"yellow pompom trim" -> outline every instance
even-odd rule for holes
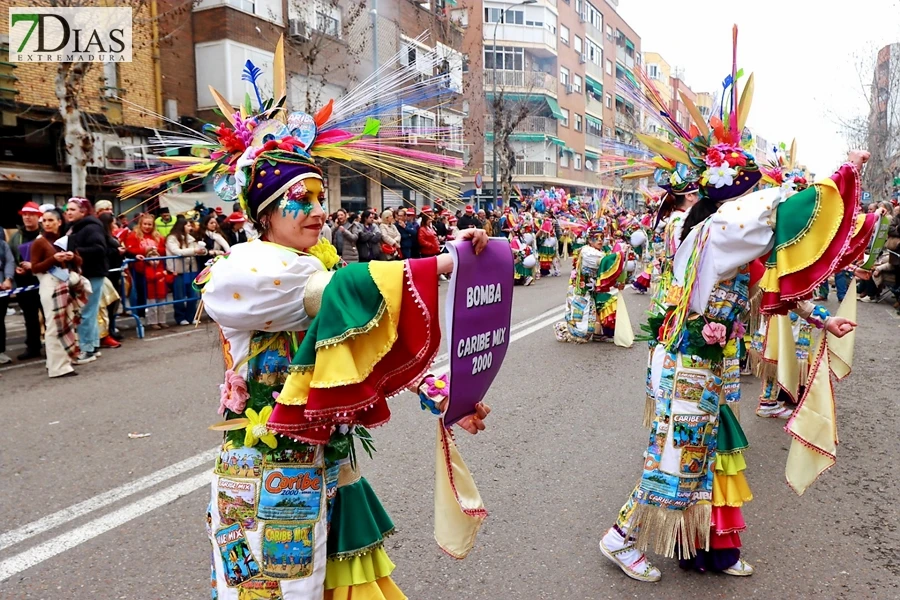
[[[316,244],[307,251],[307,254],[315,257],[320,260],[327,270],[331,270],[340,260],[340,258],[335,247],[325,239],[320,239]]]

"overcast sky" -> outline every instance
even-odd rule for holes
[[[796,136],[799,160],[819,176],[829,175],[845,156],[846,144],[838,130],[833,114],[865,114],[867,110],[858,79],[856,65],[860,56],[874,56],[878,48],[892,42],[900,42],[900,3],[896,0],[856,0],[852,2],[826,2],[810,0],[756,0],[746,3],[734,3],[717,0],[619,0],[618,12],[640,36],[642,50],[659,52],[672,67],[684,67],[686,82],[696,91],[721,92],[721,82],[731,69],[732,24],[738,24],[738,67],[755,74],[755,93],[748,123],[752,131],[770,142],[790,144]]]

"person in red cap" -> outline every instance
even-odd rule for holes
[[[243,243],[248,241],[247,233],[244,229],[244,224],[246,223],[246,219],[241,211],[235,211],[225,219],[223,230],[222,232],[231,248],[238,243]]]
[[[467,229],[478,228],[482,228],[480,223],[475,215],[474,207],[471,205],[466,205],[465,208],[464,215],[459,218],[457,226],[461,232]]]
[[[33,242],[40,234],[40,220],[43,213],[35,202],[27,202],[19,211],[23,224],[11,237],[9,243],[16,264],[14,282],[16,287],[24,287],[39,284],[37,277],[31,272],[30,252]],[[34,290],[17,294],[16,298],[22,311],[26,328],[26,348],[25,352],[17,356],[17,360],[26,360],[32,358],[41,358],[41,328],[40,321],[41,305],[38,288]]]

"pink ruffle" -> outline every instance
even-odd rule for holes
[[[713,537],[727,536],[728,534],[737,533],[745,530],[746,526],[740,507],[718,506],[712,506],[711,523],[713,533]]]

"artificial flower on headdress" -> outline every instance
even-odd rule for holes
[[[220,403],[219,414],[224,415],[227,410],[237,414],[244,412],[249,395],[247,383],[242,376],[232,370],[225,371],[225,382],[219,386],[220,390]]]

